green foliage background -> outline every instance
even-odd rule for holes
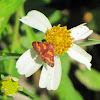
[[[55,100],[56,97],[56,100],[89,100],[91,95],[92,94],[88,94],[89,96],[90,97],[86,97],[83,93],[89,91],[94,94],[94,98],[90,99],[93,100],[100,100],[100,92],[99,94],[100,88],[100,70],[99,66],[100,66],[99,61],[100,57],[98,56],[99,45],[97,45],[95,45],[100,43],[100,34],[99,36],[100,30],[100,7],[99,7],[88,9],[88,7],[82,7],[80,12],[82,16],[81,21],[77,18],[81,17],[76,8],[76,13],[74,13],[73,9],[67,8],[63,8],[61,9],[54,7],[51,5],[53,1],[51,0],[0,0],[0,74],[7,75],[9,74],[20,79],[21,77],[18,73],[16,69],[16,61],[22,53],[24,53],[28,48],[32,48],[32,45],[31,45],[33,41],[41,41],[45,35],[40,32],[29,27],[21,23],[19,20],[21,17],[26,15],[28,11],[35,9],[40,11],[44,13],[49,19],[53,26],[59,24],[63,25],[67,25],[68,23],[69,27],[68,28],[75,25],[81,24],[81,22],[86,22],[88,23],[88,27],[95,31],[94,32],[93,35],[89,38],[93,38],[95,39],[90,39],[86,42],[82,43],[78,43],[79,46],[88,46],[90,47],[86,48],[91,54],[93,57],[94,55],[93,59],[92,64],[93,62],[92,70],[90,71],[87,70],[82,66],[73,61],[72,60],[73,64],[71,64],[71,61],[68,55],[66,53],[64,56],[60,56],[60,57],[62,64],[62,76],[60,85],[58,89],[59,90],[47,92],[47,90],[36,87],[36,76],[40,75],[37,73],[30,78],[30,81],[28,80],[26,81],[31,82],[32,92],[30,93],[25,89],[24,89],[22,94],[27,96],[31,99],[35,97],[36,94],[38,98],[35,98],[35,100]],[[1,100],[14,100],[14,98],[5,97],[1,92],[0,99]],[[75,81],[79,84],[79,86],[73,82]],[[86,88],[82,90],[81,92],[79,88]],[[95,52],[95,47],[96,49],[98,51],[96,52]],[[98,48],[96,48],[96,46],[98,46]],[[74,81],[73,77],[75,77]],[[54,3],[58,1],[54,0],[56,1]],[[97,58],[97,59],[94,58],[98,57]],[[73,16],[75,17],[70,17]],[[99,65],[95,65],[96,64],[97,64]]]

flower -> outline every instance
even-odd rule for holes
[[[18,81],[18,79],[14,77],[8,76],[4,77],[4,78],[1,83],[1,92],[8,96],[15,96],[15,94],[19,89],[19,91],[23,89],[21,88],[23,87],[19,86]]]
[[[51,24],[46,16],[40,12],[36,10],[32,10],[34,11],[30,11],[26,16],[21,18],[20,21],[29,26],[39,30],[40,31],[44,33],[45,33],[45,37],[43,38],[47,41],[45,42],[53,46],[55,55],[54,56],[54,67],[50,67],[46,62],[43,66],[42,71],[40,76],[39,85],[40,88],[46,88],[49,90],[56,90],[58,87],[60,83],[61,75],[62,71],[61,70],[61,63],[60,59],[58,55],[62,54],[63,55],[64,53],[68,53],[68,55],[77,61],[83,64],[90,70],[91,65],[90,61],[91,63],[92,56],[85,51],[81,48],[78,45],[74,44],[74,40],[75,41],[87,38],[88,36],[92,34],[93,31],[88,28],[84,23],[76,27],[72,28],[69,30],[68,31],[66,26],[61,27],[60,24],[57,26],[53,26],[52,28]],[[34,73],[42,66],[43,62],[41,58],[33,48],[28,50],[23,54],[22,54],[18,60],[17,59],[16,67],[21,75],[25,75],[27,77],[31,76]]]

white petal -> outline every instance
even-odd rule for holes
[[[76,27],[70,29],[71,33],[71,35],[74,39],[74,41],[84,39],[86,38],[93,33],[93,30],[90,30],[86,25],[85,27],[85,23],[83,24],[82,24]]]
[[[90,70],[91,65],[90,61],[91,63],[92,56],[82,49],[82,48],[75,44],[73,44],[73,46],[67,51],[68,55],[77,61],[83,64]]]
[[[54,67],[50,67],[49,65],[45,64],[43,67],[41,74],[39,83],[39,87],[43,88],[47,88],[49,90],[56,90],[58,87],[60,83],[61,75],[61,62],[59,57],[57,56],[55,57],[54,58]]]
[[[46,32],[48,30],[46,29],[51,29],[52,25],[51,27],[51,24],[46,16],[42,13],[36,10],[33,10],[29,12],[28,13],[26,16],[21,18],[20,21],[29,26],[39,30],[43,32]]]
[[[24,75],[27,77],[31,76],[31,75],[37,71],[41,66],[42,65],[42,61],[40,57],[41,56],[38,56],[36,52],[35,52],[33,48],[28,50],[23,54],[21,55],[19,59],[18,59],[16,63],[16,67],[18,70],[19,74]]]

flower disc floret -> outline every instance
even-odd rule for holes
[[[70,36],[71,31],[69,30],[67,30],[67,26],[65,26],[61,27],[60,24],[58,26],[54,26],[50,29],[52,30],[47,30],[46,35],[45,33],[45,38],[46,42],[52,45],[54,49],[54,53],[58,55],[60,54],[63,55],[72,45],[73,38]]]
[[[6,95],[12,95],[16,93],[19,88],[18,82],[11,79],[7,80],[3,80],[1,84],[2,84],[1,88],[2,92]]]

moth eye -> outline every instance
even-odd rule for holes
[[[46,42],[46,40],[44,39],[42,39],[42,42]]]

